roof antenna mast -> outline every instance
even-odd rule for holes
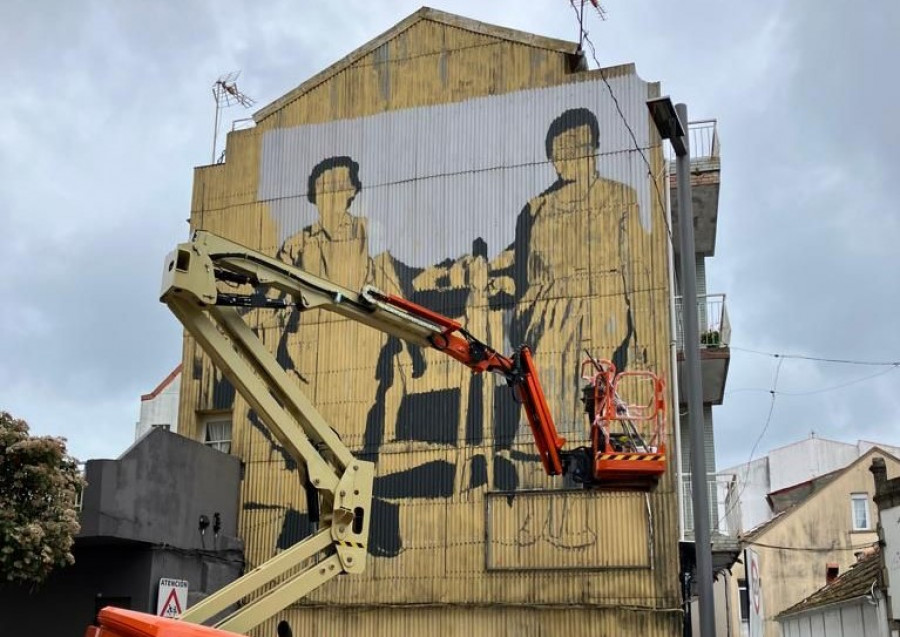
[[[584,28],[584,8],[587,3],[591,4],[597,12],[600,19],[606,21],[606,11],[598,0],[569,0],[574,11],[575,9],[579,27],[579,36],[578,38],[579,50],[583,49],[583,43],[586,32]],[[581,6],[576,6],[577,1]]]
[[[240,74],[240,69],[226,74],[218,78],[212,87],[212,92],[216,105],[213,142],[212,149],[211,164],[217,163],[216,153],[217,149],[217,141],[219,126],[219,119],[221,110],[237,104],[248,108],[254,104],[255,100],[238,90],[236,81]]]

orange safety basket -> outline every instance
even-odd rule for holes
[[[589,421],[593,464],[593,479],[600,485],[625,488],[653,488],[666,469],[665,414],[664,381],[653,373],[645,370],[617,372],[615,365],[610,360],[589,358],[582,363],[581,375],[589,383],[584,389],[585,410]],[[648,402],[632,404],[623,400],[618,391],[624,380],[643,380],[651,384],[651,397]],[[635,423],[646,423],[640,431]]]

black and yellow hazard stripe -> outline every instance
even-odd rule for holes
[[[364,544],[359,542],[341,541],[336,541],[336,544],[346,546],[353,548],[365,548]]]
[[[598,460],[605,461],[661,461],[665,459],[665,454],[648,454],[636,453],[616,454],[602,453],[598,455]]]

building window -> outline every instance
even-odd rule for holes
[[[852,530],[857,531],[866,531],[871,530],[871,526],[869,516],[869,499],[868,494],[864,493],[851,494],[852,518]]]
[[[230,453],[231,446],[232,424],[230,417],[214,416],[204,420],[203,439],[204,444],[224,453]]]

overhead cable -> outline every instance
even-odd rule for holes
[[[662,211],[666,212],[667,208],[663,201],[663,197],[649,161],[624,113],[620,103],[613,89],[597,56],[596,49],[587,31],[584,27],[582,19],[574,0],[569,0],[578,21],[581,34],[581,40],[587,43],[600,76],[612,100],[616,110],[632,141],[634,148],[639,154],[647,168],[648,174],[656,192],[657,200]],[[664,212],[663,218],[670,243],[673,241],[672,231]]]
[[[749,457],[745,466],[745,474],[739,491],[736,498],[733,499],[731,506],[728,507],[721,517],[717,526],[721,527],[721,523],[726,519],[729,514],[739,502],[746,487],[749,482],[748,475],[750,466],[757,448],[762,440],[770,425],[774,409],[777,393],[777,385],[781,369],[784,359],[780,358],[776,367],[771,390],[769,390],[771,395],[771,400],[766,420],[755,442],[751,449]]]
[[[834,358],[822,357],[800,354],[768,352],[728,345],[730,349],[760,355],[784,359],[796,359],[839,364],[869,366],[900,367],[900,360],[892,361],[880,361]]]
[[[787,391],[776,391],[777,395],[788,396],[804,396],[832,392],[887,374],[897,370],[900,365],[890,367],[872,374],[836,385],[824,388],[812,390],[795,392]],[[725,392],[725,395],[747,392],[767,392],[772,391],[762,388],[743,388]],[[780,360],[784,360],[783,356]]]

